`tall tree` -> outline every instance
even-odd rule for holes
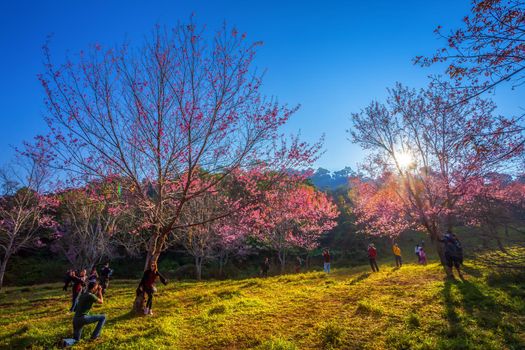
[[[523,238],[508,239],[509,231],[520,232],[525,232],[522,228],[525,222],[525,185],[518,180],[513,180],[511,176],[500,174],[490,174],[485,178],[479,180],[479,184],[467,199],[462,201],[462,210],[466,213],[467,223],[474,227],[478,228],[479,232],[488,243],[495,243],[503,255],[509,254],[504,242],[513,246],[525,246]]]
[[[49,176],[47,165],[47,156],[41,152],[42,148],[29,145],[23,153],[13,167],[9,170],[2,171],[0,179],[3,192],[0,198],[0,244],[1,252],[0,275],[0,288],[2,287],[7,265],[11,257],[22,249],[38,246],[42,244],[40,237],[47,230],[53,233],[57,225],[52,214],[58,202],[52,197],[44,194],[44,185]]]
[[[429,57],[417,56],[414,62],[426,66],[441,62],[448,63],[447,72],[453,79],[470,83],[477,88],[476,95],[488,90],[503,82],[511,81],[514,87],[525,83],[525,40],[523,36],[525,32],[525,2],[521,0],[473,0],[471,13],[463,18],[464,25],[459,28],[446,33],[444,28],[440,26],[434,31],[439,36],[447,41],[448,46],[437,51],[435,55]]]
[[[124,220],[129,220],[129,216],[124,214],[126,207],[123,203],[119,189],[119,184],[116,180],[112,182],[97,183],[93,182],[86,186],[79,188],[66,190],[55,195],[60,204],[57,209],[57,217],[59,224],[59,238],[53,242],[52,249],[63,254],[75,268],[90,268],[105,258],[113,258],[119,241],[115,239],[121,230],[125,230],[129,226],[124,224]]]
[[[438,63],[443,63],[447,64],[446,72],[456,83],[454,87],[458,89],[468,88],[469,93],[463,96],[464,100],[474,98],[488,91],[494,90],[498,85],[510,82],[513,89],[525,83],[525,40],[523,36],[525,32],[525,2],[521,0],[472,0],[471,13],[463,18],[464,25],[447,33],[443,27],[439,26],[435,31],[438,36],[447,41],[447,46],[440,49],[433,55],[429,57],[419,56],[415,57],[415,63],[424,66],[429,66]],[[509,125],[493,130],[494,133],[501,134],[521,132],[522,136],[515,148],[519,148],[525,146],[525,127],[523,123],[525,114],[515,118],[519,123],[514,122]]]
[[[263,192],[259,207],[253,212],[250,220],[252,220],[255,237],[267,247],[277,252],[278,258],[281,265],[281,271],[284,272],[287,256],[290,250],[296,248],[311,250],[318,246],[321,235],[327,232],[335,226],[338,213],[337,208],[325,194],[316,190],[311,186],[298,183],[294,177],[283,179],[281,186],[273,190]]]
[[[399,84],[389,91],[389,97],[385,105],[374,101],[363,112],[352,114],[352,127],[350,131],[353,141],[371,152],[371,171],[375,178],[384,177],[377,185],[363,183],[358,192],[366,194],[362,198],[374,198],[373,202],[360,204],[364,208],[377,204],[376,210],[368,213],[361,211],[371,228],[375,226],[378,232],[384,231],[385,218],[397,220],[400,229],[389,234],[399,233],[403,226],[409,227],[413,225],[423,227],[433,242],[437,243],[437,237],[447,228],[452,228],[457,222],[459,203],[473,192],[479,179],[502,169],[513,171],[513,162],[523,153],[523,146],[516,147],[522,138],[519,131],[503,134],[495,131],[503,127],[512,127],[515,120],[494,116],[495,105],[488,100],[464,98],[468,91],[461,93],[447,85],[433,83],[426,89],[417,92]],[[440,244],[436,245],[443,262],[443,256]],[[389,197],[393,201],[386,204]]]
[[[61,65],[54,65],[51,60],[49,49],[45,46],[46,72],[39,77],[46,92],[47,117],[50,133],[46,137],[56,156],[55,166],[84,181],[115,176],[126,180],[123,184],[132,195],[141,215],[140,232],[149,231],[146,265],[157,260],[174,232],[190,225],[179,220],[184,206],[231,176],[235,170],[252,167],[269,168],[282,173],[285,169],[306,166],[315,158],[320,144],[310,146],[294,138],[291,143],[282,142],[278,130],[297,108],[289,108],[263,96],[261,90],[262,78],[252,66],[259,42],[249,43],[245,35],[224,26],[213,36],[209,37],[192,22],[178,25],[171,30],[157,27],[151,37],[136,51],[126,45],[105,50],[97,44],[87,52],[81,52],[76,63],[70,60]],[[200,178],[202,171],[218,175],[204,185]]]
[[[180,243],[194,259],[195,267],[195,276],[200,281],[202,274],[202,266],[204,262],[212,260],[219,256],[221,250],[227,243],[222,241],[225,237],[221,234],[221,228],[242,208],[236,208],[238,203],[226,197],[223,190],[215,188],[205,194],[188,203],[182,211],[181,222],[187,223],[188,227],[183,230],[179,235]],[[200,225],[190,225],[195,222],[204,222]],[[212,219],[224,216],[222,219]],[[230,211],[235,213],[227,215]]]

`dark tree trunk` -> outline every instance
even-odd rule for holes
[[[280,268],[281,274],[285,272],[286,260],[286,252],[284,251],[279,251],[278,254],[278,256],[280,264]]]
[[[6,271],[7,263],[10,256],[6,254],[4,257],[0,266],[0,290],[2,289],[3,285],[4,276]]]
[[[443,244],[438,240],[439,236],[437,232],[434,232],[430,235],[431,241],[434,245],[439,257],[441,263],[447,275],[447,276],[451,276],[451,269],[448,268],[446,261]]]
[[[196,255],[195,260],[195,269],[196,279],[200,281],[202,276],[202,261],[203,261],[202,257],[197,257]]]
[[[221,277],[221,279],[224,275],[224,267],[227,263],[228,259],[228,253],[224,253],[226,254],[221,254],[219,257],[219,277]]]

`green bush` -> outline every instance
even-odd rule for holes
[[[297,349],[296,345],[291,342],[288,341],[280,338],[273,338],[266,341],[256,348],[259,350],[295,350]]]
[[[333,321],[328,323],[324,324],[320,327],[318,332],[321,343],[324,349],[331,349],[339,347],[342,344],[343,328],[335,322]]]

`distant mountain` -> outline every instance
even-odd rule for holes
[[[318,168],[315,172],[310,178],[313,184],[318,188],[324,190],[333,190],[342,187],[348,187],[348,178],[357,174],[351,167],[346,167],[338,171],[332,172],[326,169],[322,168]]]

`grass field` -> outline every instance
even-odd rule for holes
[[[525,349],[525,291],[521,275],[498,275],[467,261],[465,281],[445,281],[442,268],[436,264],[425,266],[407,265],[398,270],[383,264],[380,272],[371,274],[366,266],[350,269],[336,269],[329,275],[319,272],[285,275],[267,278],[198,282],[175,282],[165,286],[159,286],[153,316],[136,317],[130,313],[136,281],[113,281],[103,305],[94,307],[94,313],[104,313],[109,317],[99,341],[88,341],[93,326],[89,326],[84,330],[83,339],[74,349],[349,349]],[[27,287],[11,287],[0,294],[0,347],[8,349],[45,349],[55,347],[62,338],[71,336],[71,315],[68,311],[70,295],[62,291],[59,283]]]

